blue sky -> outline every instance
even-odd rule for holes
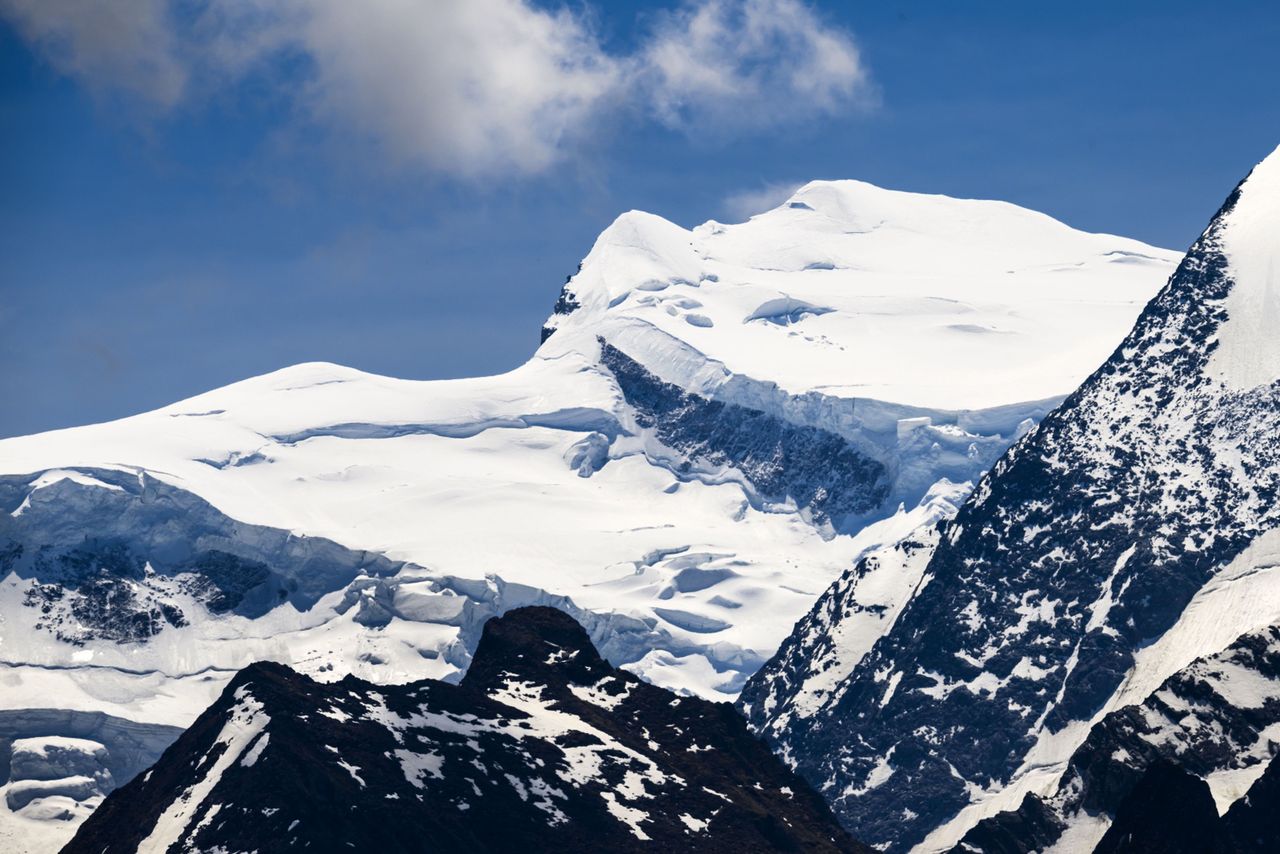
[[[562,282],[614,215],[638,207],[690,226],[710,218],[729,220],[808,178],[853,177],[900,189],[1004,199],[1049,213],[1079,228],[1120,233],[1174,248],[1187,246],[1243,172],[1280,143],[1280,7],[1273,3],[831,2],[788,0],[534,4],[513,0],[479,2],[245,0],[239,14],[216,15],[199,0],[0,0],[0,400],[0,436],[121,417],[299,361],[326,360],[400,377],[437,378],[500,372],[528,358]]]

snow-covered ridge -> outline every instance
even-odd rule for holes
[[[1280,220],[1280,159],[1274,155],[1257,166],[1241,189],[1241,197],[1228,217],[1228,224],[1222,248],[1239,283],[1223,303],[1227,318],[1219,332],[1219,345],[1206,369],[1232,388],[1246,390],[1280,380],[1280,277],[1280,240],[1276,240],[1276,222]]]
[[[421,604],[452,593],[486,615],[513,604],[571,600],[608,656],[661,685],[730,700],[832,579],[870,549],[891,545],[930,518],[931,489],[945,480],[961,491],[1105,357],[1171,267],[1171,253],[1116,237],[1086,234],[1012,205],[891,192],[855,182],[816,182],[781,207],[740,225],[707,224],[690,231],[648,214],[628,213],[603,233],[558,302],[551,334],[529,362],[502,376],[431,382],[397,380],[325,363],[294,366],[120,421],[0,441],[0,473],[15,475],[13,509],[40,507],[53,519],[61,501],[85,511],[119,493],[90,483],[154,482],[207,502],[213,513],[250,529],[317,541],[412,571],[315,576],[307,596],[261,614],[209,618],[203,605],[181,606],[189,625],[172,624],[155,598],[160,634],[213,638],[186,662],[162,661],[146,639],[83,641],[6,633],[0,651],[23,685],[43,690],[58,673],[105,673],[127,657],[148,661],[137,678],[162,704],[147,711],[152,721],[194,715],[217,687],[194,676],[241,665],[249,655],[391,681],[457,672],[462,621]],[[0,604],[15,626],[29,626],[32,570],[0,581]],[[128,698],[115,705],[66,687],[67,703],[124,714],[139,713]],[[840,482],[828,480],[814,447],[867,464],[846,466]],[[606,346],[638,367],[624,389]],[[0,517],[0,548],[31,510]],[[764,426],[753,443],[732,427],[746,415]],[[141,599],[167,575],[132,578]],[[5,695],[8,703],[28,703],[26,689]],[[836,490],[849,500],[830,512]]]
[[[1049,793],[1094,723],[1119,704],[1137,702],[1192,660],[1219,652],[1239,635],[1274,621],[1274,544],[1266,541],[1280,522],[1280,434],[1276,355],[1255,346],[1256,318],[1274,281],[1268,264],[1280,233],[1276,152],[1237,188],[1111,358],[988,473],[942,535],[917,587],[890,630],[870,649],[852,642],[845,656],[825,655],[846,678],[823,688],[832,699],[815,714],[801,714],[806,694],[795,687],[816,678],[780,655],[746,689],[753,717],[814,785],[824,787],[854,833],[891,849],[949,850],[978,819],[1018,807],[1026,793]],[[817,626],[837,639],[853,571],[838,583],[782,649],[815,645],[802,631]]]

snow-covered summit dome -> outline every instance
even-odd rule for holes
[[[932,409],[971,410],[1042,400],[1066,394],[1105,358],[1178,259],[1177,254],[1125,238],[1076,230],[1046,215],[1006,203],[886,190],[861,181],[811,181],[778,207],[735,226],[710,222],[688,231],[657,216],[632,211],[619,217],[601,236],[565,290],[572,311],[552,318],[548,327],[564,333],[545,342],[541,355],[558,356],[626,326],[635,356],[662,374],[673,349],[693,351],[735,374],[775,383],[792,396],[812,391],[840,398],[861,398]]]

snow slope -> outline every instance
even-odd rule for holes
[[[1144,701],[1173,675],[1280,619],[1275,582],[1276,529],[1280,524],[1280,352],[1274,350],[1280,218],[1279,150],[1257,166],[1230,197],[1112,357],[1054,412],[1003,457],[931,544],[932,556],[904,563],[920,579],[870,650],[859,632],[842,627],[866,618],[846,600],[873,568],[870,557],[835,584],[742,694],[743,708],[811,783],[823,789],[854,834],[890,850],[949,850],[979,819],[1021,808],[1026,794],[1049,795],[1096,724],[1115,709]],[[800,651],[812,649],[836,678],[827,680]],[[1214,795],[1239,794],[1241,786],[1213,781]],[[1091,817],[1094,841],[1106,829]],[[1081,836],[1064,850],[1080,850]]]
[[[661,686],[731,700],[833,578],[870,549],[888,546],[938,518],[939,494],[954,505],[998,456],[1103,360],[1172,268],[1174,254],[1119,237],[1087,234],[1009,204],[900,193],[848,181],[811,183],[783,206],[738,225],[706,224],[690,231],[646,213],[626,213],[604,232],[562,292],[539,349],[525,365],[500,376],[433,382],[398,380],[322,363],[295,366],[119,421],[0,441],[6,505],[0,516],[0,653],[10,684],[0,702],[21,709],[54,692],[66,705],[177,725],[192,720],[236,669],[259,657],[277,659],[323,679],[354,673],[373,682],[460,676],[483,617],[513,606],[569,600],[608,657]],[[263,581],[248,592],[201,579],[206,558]],[[199,521],[204,551],[181,545],[184,519]],[[110,576],[109,543],[127,552],[120,577]],[[103,615],[126,599],[127,625]],[[3,558],[6,537],[27,551]],[[323,573],[306,554],[325,554]],[[42,547],[60,563],[36,559]]]

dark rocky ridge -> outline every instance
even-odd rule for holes
[[[984,854],[1027,854],[1045,850],[1060,837],[1063,827],[1059,818],[1036,795],[1028,794],[1016,810],[1006,811],[985,820],[968,831],[954,850],[957,854],[980,852]]]
[[[1269,729],[1280,723],[1280,627],[1275,626],[1243,636],[1222,653],[1199,661],[1172,677],[1141,704],[1117,709],[1096,725],[1072,758],[1062,786],[1073,793],[1063,805],[1064,810],[1113,813],[1147,768],[1163,762],[1175,763],[1190,773],[1203,777],[1220,770],[1246,768],[1267,762],[1255,756],[1271,753]],[[1233,682],[1246,679],[1276,686],[1271,696],[1260,696],[1248,706],[1234,705],[1229,698]]]
[[[255,850],[271,839],[276,850],[481,851],[544,850],[569,851],[868,851],[847,836],[823,802],[749,733],[730,705],[674,696],[613,668],[598,656],[581,627],[559,611],[534,606],[489,621],[468,674],[460,686],[428,681],[399,686],[375,686],[350,677],[333,684],[319,684],[280,665],[261,663],[245,669],[149,772],[109,796],[64,850],[70,854],[132,852],[179,797],[187,797],[175,838],[202,850]]]
[[[739,471],[760,498],[777,504],[790,499],[817,524],[831,523],[837,529],[879,507],[889,495],[889,477],[884,465],[855,448],[840,436],[815,427],[796,425],[758,410],[701,397],[661,380],[617,348],[601,339],[601,361],[612,373],[642,428],[653,428],[659,441],[685,457],[676,474],[687,474],[696,463],[730,466]]]
[[[1189,852],[1225,852],[1231,850],[1226,844],[1226,834],[1221,833],[1213,799],[1204,781],[1171,763],[1162,761],[1152,764],[1118,808],[1114,822],[1095,848],[1095,854],[1121,854],[1125,852]]]
[[[566,316],[579,309],[581,305],[571,285],[574,276],[568,276],[553,307],[552,314],[547,323],[541,328],[540,343],[545,343],[556,330],[554,323],[555,318]],[[582,266],[579,262],[577,273],[581,272]]]
[[[1161,760],[1150,765],[1118,807],[1114,821],[1094,850],[1095,854],[1269,854],[1280,849],[1280,762],[1272,760],[1263,776],[1220,818],[1208,787],[1202,779],[1174,763]]]

